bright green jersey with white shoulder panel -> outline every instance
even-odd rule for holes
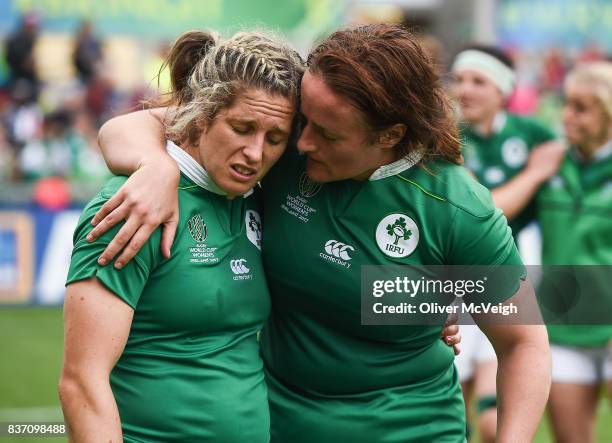
[[[578,265],[577,280],[570,283],[559,284],[558,278],[545,279],[540,290],[540,298],[544,301],[551,300],[553,307],[562,296],[561,290],[572,298],[580,293],[579,305],[572,306],[575,323],[588,324],[590,310],[595,309],[601,312],[612,312],[612,292],[610,288],[610,273],[603,268],[591,265],[612,265],[612,142],[599,150],[592,159],[586,160],[573,148],[569,149],[557,174],[548,181],[538,196],[538,213],[542,234],[542,261],[545,271],[556,271],[545,265]],[[571,346],[606,346],[612,339],[612,324],[587,326],[549,326],[549,335],[551,342]],[[588,291],[578,291],[581,282]]]
[[[510,230],[502,213],[494,208],[488,191],[471,177],[463,167],[438,161],[416,166],[420,156],[408,157],[377,170],[368,181],[344,181],[322,184],[312,183],[305,171],[306,158],[288,154],[269,174],[264,183],[264,261],[272,298],[272,316],[260,336],[270,395],[272,443],[401,442],[462,442],[465,435],[464,406],[453,361],[453,351],[439,339],[442,326],[361,326],[361,265],[486,265],[521,264]],[[521,283],[518,278],[490,302],[501,302],[514,294]],[[398,221],[409,235],[398,236],[387,228]]]
[[[221,190],[210,180],[202,167],[178,147],[169,143],[168,150],[180,166],[179,204],[180,218],[170,260],[163,259],[159,251],[161,236],[159,228],[133,260],[120,270],[99,266],[96,261],[118,230],[119,225],[92,244],[84,239],[91,228],[90,222],[94,214],[118,189],[126,179],[114,177],[84,210],[74,236],[74,247],[67,284],[94,276],[135,311],[126,346],[111,374],[111,387],[117,403],[126,442],[249,442],[266,443],[269,439],[269,414],[262,362],[256,337],[269,313],[269,295],[261,260],[261,223],[256,195],[228,200]]]
[[[549,130],[531,118],[500,112],[494,120],[491,135],[484,135],[478,132],[474,127],[465,124],[461,126],[461,130],[463,145],[463,152],[466,167],[472,171],[480,183],[489,189],[498,187],[506,183],[519,173],[526,165],[530,152],[535,146],[555,139],[554,134]],[[509,223],[515,237],[535,216],[535,204],[534,200]]]

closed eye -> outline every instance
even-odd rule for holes
[[[251,128],[247,126],[235,125],[230,126],[232,127],[233,131],[239,134],[243,135],[249,133]]]

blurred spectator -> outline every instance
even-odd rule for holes
[[[85,99],[86,108],[95,123],[98,127],[102,125],[104,121],[112,117],[112,111],[116,104],[118,98],[114,87],[110,78],[102,75],[96,75],[91,81],[88,86]]]
[[[102,58],[102,46],[100,40],[94,35],[92,25],[90,21],[84,20],[80,26],[76,38],[73,56],[73,62],[79,78],[84,85],[88,85],[95,75]]]
[[[13,85],[11,91],[11,101],[8,106],[5,113],[4,121],[7,131],[7,139],[15,149],[19,149],[28,142],[40,136],[42,124],[42,113],[36,102],[31,101],[31,87],[28,81],[24,79],[19,79]]]
[[[45,118],[43,128],[43,135],[41,139],[28,143],[22,150],[19,161],[19,165],[24,178],[28,180],[34,180],[45,177],[58,176],[75,179],[96,175],[100,176],[100,170],[96,168],[96,163],[100,163],[96,158],[95,152],[90,149],[86,140],[74,130],[73,119],[69,112],[62,109],[49,114]]]
[[[27,91],[27,101],[36,101],[39,89],[39,80],[36,71],[35,60],[33,51],[38,35],[39,23],[39,19],[37,15],[31,13],[24,16],[21,25],[17,31],[8,37],[6,44],[6,58],[10,71],[9,87],[14,87],[18,83],[22,84],[20,87]]]
[[[565,77],[567,69],[565,58],[563,52],[558,48],[552,48],[544,53],[541,80],[542,84],[541,85],[542,89],[546,91],[551,91],[560,92],[562,87],[563,81]]]
[[[578,56],[577,63],[586,63],[590,62],[601,61],[605,59],[605,55],[602,49],[597,42],[588,42],[584,47]]]
[[[6,136],[6,132],[4,126],[0,125],[0,181],[3,181],[12,178],[14,174],[13,168],[14,166],[14,151],[8,142]]]

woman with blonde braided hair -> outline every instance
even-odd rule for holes
[[[184,442],[265,443],[269,441],[269,418],[267,394],[257,337],[271,307],[261,259],[261,220],[257,194],[253,188],[284,152],[292,129],[303,65],[299,55],[285,44],[261,33],[240,33],[225,41],[216,42],[209,33],[189,32],[181,36],[171,50],[169,60],[173,89],[165,122],[166,151],[180,171],[178,186],[180,218],[172,221],[177,231],[172,257],[165,261],[160,253],[161,233],[157,231],[143,243],[135,259],[119,270],[95,262],[118,229],[109,232],[95,244],[87,241],[93,215],[125,183],[126,177],[113,177],[85,208],[76,229],[65,303],[65,356],[59,390],[71,442]]]

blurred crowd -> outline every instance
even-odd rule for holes
[[[109,75],[104,50],[105,41],[96,34],[95,24],[85,20],[75,29],[72,41],[71,58],[73,77],[69,83],[41,80],[35,49],[41,28],[41,16],[27,13],[13,31],[0,44],[0,183],[12,183],[11,192],[15,194],[22,184],[34,185],[37,181],[49,177],[60,177],[71,183],[88,183],[95,190],[109,173],[101,158],[96,142],[97,132],[102,123],[114,115],[137,109],[147,99],[158,93],[158,83],[146,82],[128,91],[118,89]],[[577,52],[569,53],[561,48],[550,48],[544,52],[527,53],[507,47],[514,60],[518,77],[518,82],[507,109],[514,114],[531,115],[560,134],[559,111],[561,107],[561,89],[566,73],[579,62],[606,59],[606,54],[593,42]],[[162,45],[143,68],[152,79],[162,64],[167,46]],[[426,37],[423,42],[435,55],[443,53],[442,45],[432,37]],[[9,191],[0,192],[0,201],[6,201]],[[440,61],[442,73],[449,71],[447,63]],[[85,191],[80,200],[86,200],[91,196]],[[31,193],[31,187],[25,186],[23,194]],[[17,200],[27,199],[29,195],[25,195]]]
[[[11,183],[10,187],[5,186],[0,201],[6,201],[8,187],[13,192],[32,193],[32,186],[48,177],[58,177],[76,189],[83,183],[89,184],[88,189],[96,189],[109,174],[97,147],[97,132],[102,123],[113,116],[142,106],[143,101],[158,92],[146,83],[130,91],[118,90],[105,68],[104,42],[95,32],[94,25],[89,21],[83,20],[75,31],[71,51],[71,58],[73,77],[69,82],[42,81],[35,48],[40,35],[40,17],[35,14],[26,14],[17,28],[0,43],[0,183]],[[163,54],[153,54],[152,67],[144,67],[153,71],[159,70],[163,60]],[[83,195],[76,200],[87,200],[92,195]]]

